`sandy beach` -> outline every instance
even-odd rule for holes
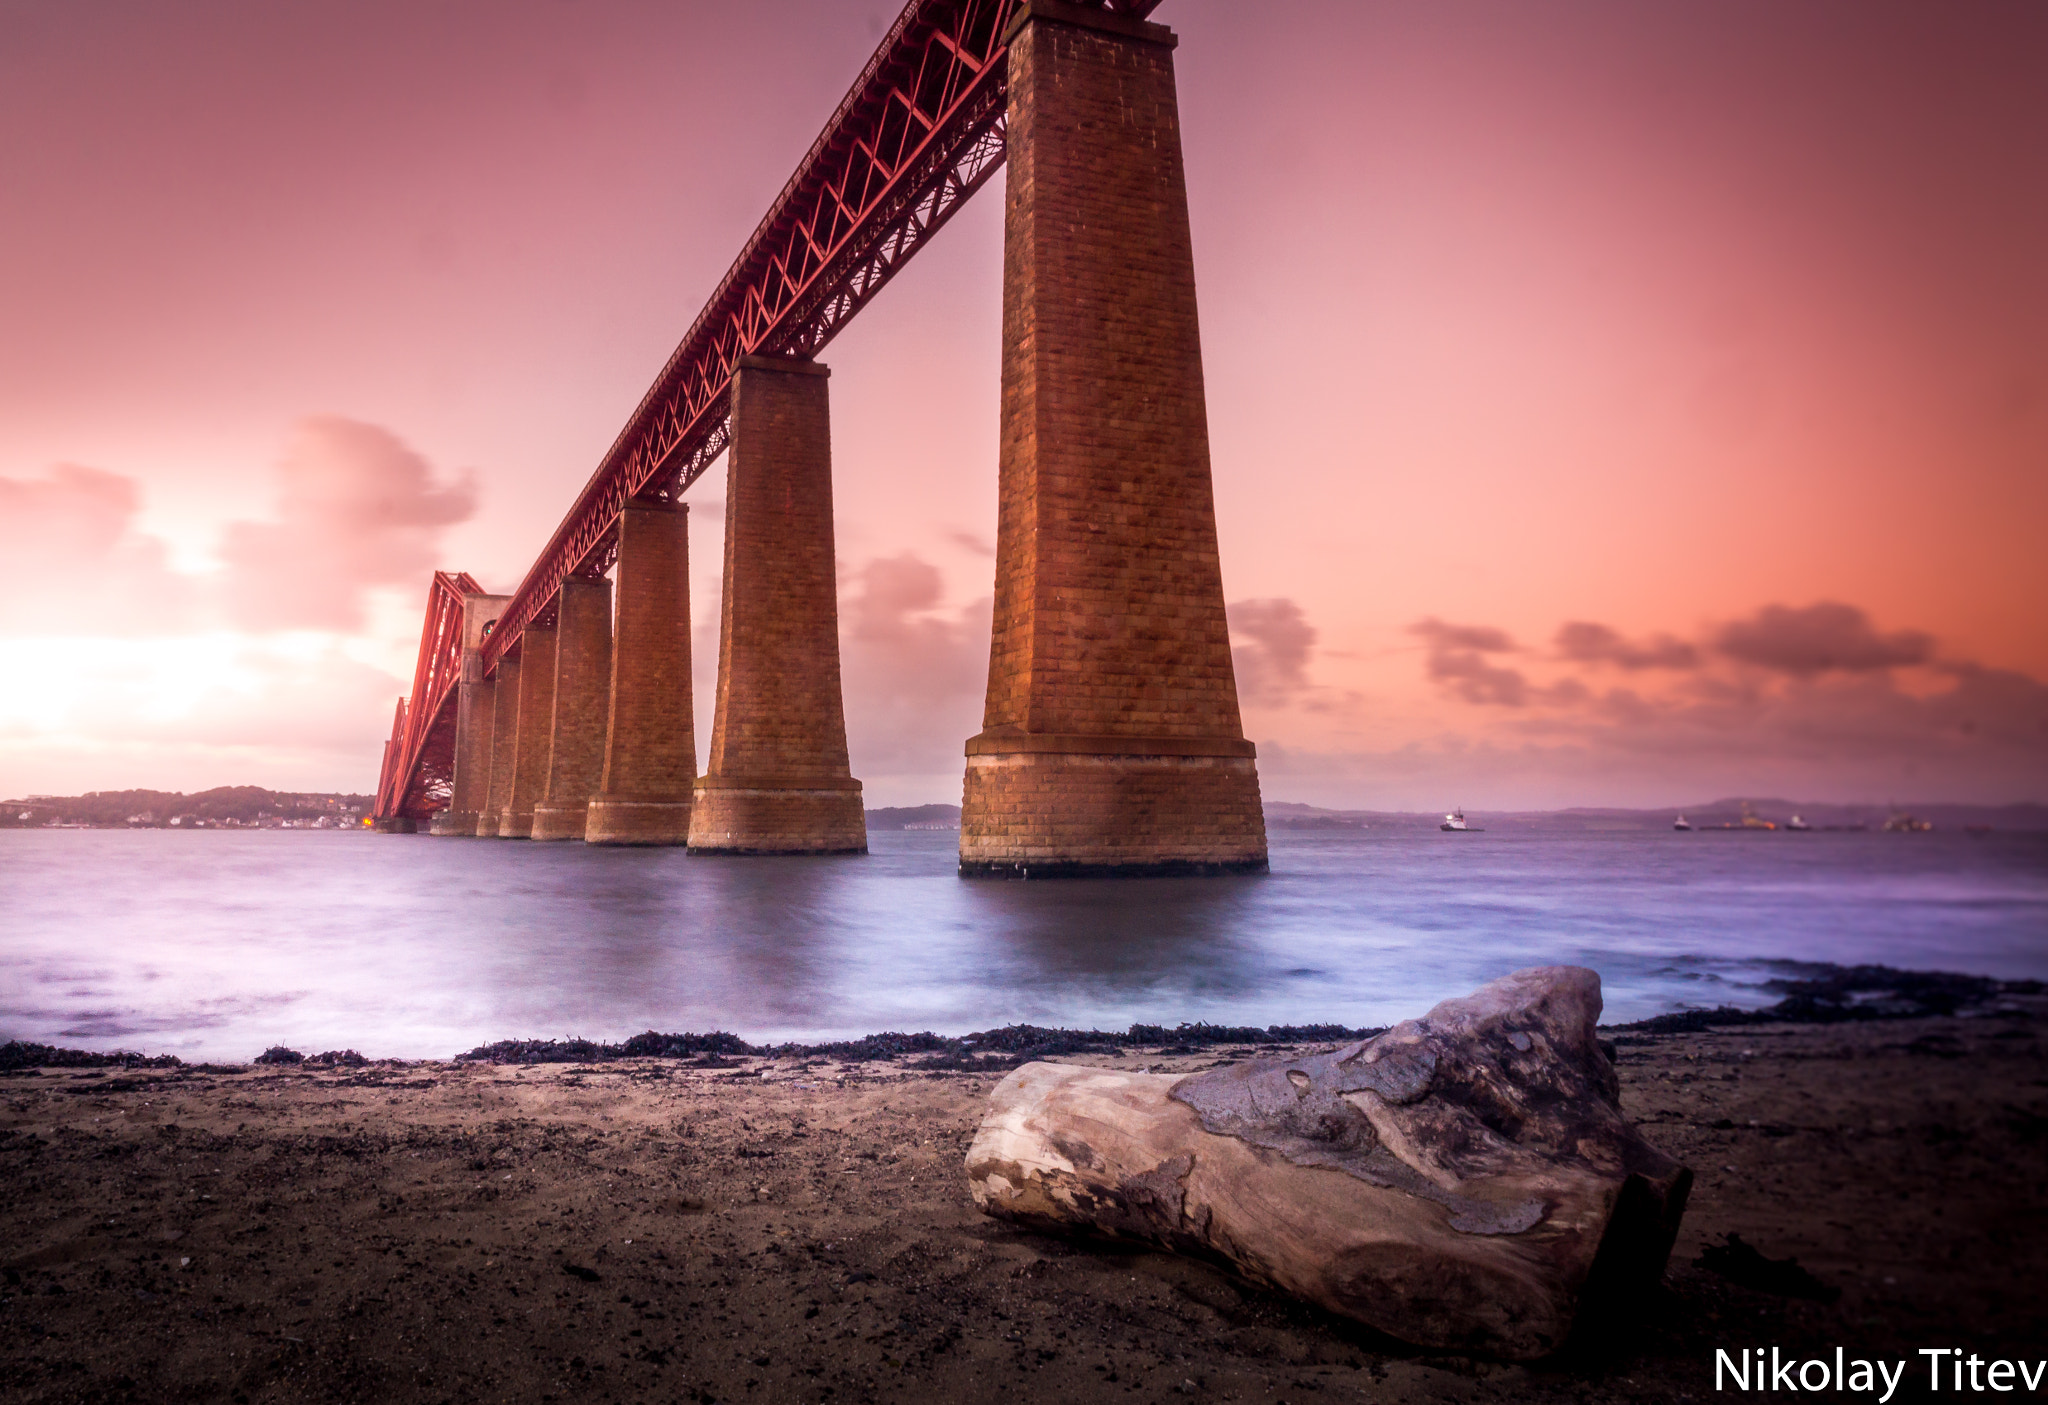
[[[0,1083],[0,1397],[10,1401],[414,1401],[1705,1400],[1717,1347],[1909,1360],[1899,1399],[1923,1398],[1925,1345],[2030,1361],[2048,1353],[2047,1067],[2039,996],[2009,1000],[2002,1015],[1616,1035],[1625,1111],[1699,1176],[1662,1294],[1640,1314],[1535,1367],[1420,1352],[1247,1285],[1201,1262],[1024,1233],[981,1217],[967,1195],[961,1157],[998,1074],[801,1058],[661,1059],[527,1066],[469,1062],[10,1071]],[[1795,1257],[1819,1285],[1806,1297],[1746,1287],[1695,1262],[1732,1232],[1770,1258]],[[1171,1055],[1139,1049],[1075,1060],[1187,1071],[1258,1049]]]

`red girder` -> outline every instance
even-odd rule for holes
[[[629,498],[675,500],[727,446],[730,375],[742,355],[814,356],[1003,164],[1007,73],[1002,33],[1021,0],[909,0],[657,377],[509,601],[483,648],[486,675],[517,646],[525,628],[550,620],[562,581],[571,574],[603,574],[616,556],[616,519]],[[430,700],[395,730],[379,791],[378,815],[420,817],[444,805],[450,766],[428,769],[452,747],[453,692],[459,673],[459,601],[453,672],[429,676],[427,660],[438,636],[437,596],[431,598],[413,700]],[[1143,19],[1161,0],[1080,0],[1093,7]]]
[[[456,685],[460,682],[463,646],[463,596],[482,593],[481,585],[467,573],[435,572],[431,584],[412,690],[408,699],[399,700],[390,741],[386,745],[375,810],[376,817],[426,818],[446,805],[453,772]]]

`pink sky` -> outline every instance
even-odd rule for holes
[[[1268,798],[1380,807],[1660,804],[1742,793],[1845,800],[2048,799],[2048,10],[2031,3],[1286,3],[1168,0],[1154,17],[1175,27],[1224,558],[1247,715]],[[14,570],[0,613],[0,793],[231,784],[369,790],[394,698],[407,687],[426,575],[437,565],[513,585],[893,16],[883,4],[233,3],[0,4],[0,555]],[[991,588],[1001,201],[987,193],[831,346],[844,641],[853,763],[875,805],[958,798],[961,740],[978,729]],[[693,491],[701,663],[715,654],[718,472]]]

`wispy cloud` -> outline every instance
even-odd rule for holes
[[[1667,632],[1634,641],[1605,624],[1574,620],[1558,630],[1551,655],[1523,649],[1502,629],[1425,619],[1409,629],[1426,643],[1423,671],[1443,695],[1482,711],[1447,718],[1444,732],[1424,750],[1480,748],[1495,756],[1515,749],[1593,778],[1623,762],[1671,773],[1696,763],[1722,766],[1734,783],[1750,768],[1780,763],[1826,769],[1837,781],[1863,774],[1894,784],[1903,767],[1977,793],[2022,793],[2048,785],[2048,686],[2031,676],[1948,654],[1925,632],[1880,630],[1859,608],[1836,601],[1800,606],[1774,604],[1686,639]],[[1631,674],[1625,687],[1613,681],[1615,668]]]
[[[438,562],[444,529],[474,512],[475,491],[467,477],[448,483],[390,430],[330,415],[301,421],[276,467],[276,514],[271,520],[228,523],[220,541],[216,571],[173,569],[164,542],[135,528],[142,501],[134,478],[97,469],[62,464],[40,480],[0,480],[0,559],[36,590],[0,592],[0,635],[11,635],[9,687],[0,693],[0,773],[17,789],[159,784],[178,788],[237,779],[297,785],[342,775],[367,788],[379,739],[404,682],[378,659],[411,651],[412,641],[379,638],[370,625],[370,594],[381,585],[417,586]],[[416,628],[414,615],[386,628]]]
[[[1605,663],[1629,670],[1656,669],[1689,669],[1698,667],[1702,653],[1695,645],[1668,634],[1659,634],[1645,640],[1631,641],[1607,625],[1574,620],[1562,626],[1554,639],[1555,647],[1564,658],[1581,663]]]
[[[1823,602],[1799,608],[1771,604],[1750,618],[1727,624],[1714,635],[1713,647],[1732,659],[1800,677],[1811,677],[1831,671],[1872,672],[1929,662],[1935,651],[1932,637],[1919,631],[1877,632],[1860,608],[1835,602]]]
[[[850,574],[850,592],[842,604],[843,668],[850,747],[857,767],[880,773],[950,775],[962,771],[961,742],[979,729],[988,665],[990,601],[985,598],[959,609],[945,609],[943,579],[938,569],[912,552],[870,560]]]
[[[1318,634],[1299,605],[1290,598],[1246,599],[1226,606],[1231,636],[1244,641],[1233,646],[1233,661],[1240,701],[1247,706],[1285,706],[1311,690],[1307,669]]]
[[[384,427],[325,414],[301,420],[277,469],[279,493],[273,521],[229,523],[219,552],[227,567],[219,587],[228,615],[240,627],[257,631],[298,628],[355,631],[365,623],[364,591],[377,585],[418,583],[438,564],[440,538],[447,527],[471,517],[477,503],[473,476],[442,484],[427,461]]]
[[[166,633],[189,625],[197,592],[193,580],[169,567],[164,541],[134,529],[140,506],[140,486],[130,476],[64,463],[40,479],[0,479],[0,560],[6,561],[12,587],[0,593],[0,635],[127,637]]]
[[[1584,686],[1569,678],[1547,687],[1532,684],[1523,671],[1492,662],[1487,655],[1520,652],[1520,647],[1505,631],[1487,626],[1453,624],[1431,617],[1410,626],[1408,631],[1424,640],[1426,648],[1425,670],[1428,678],[1464,701],[1475,705],[1520,708],[1544,701],[1578,701]]]

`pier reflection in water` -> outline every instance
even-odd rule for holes
[[[1275,835],[1272,873],[1263,877],[1026,883],[959,880],[950,833],[877,833],[868,858],[692,858],[679,852],[312,832],[16,831],[0,834],[0,1037],[242,1060],[275,1042],[308,1051],[351,1046],[373,1056],[439,1057],[493,1039],[727,1028],[751,1040],[849,1037],[889,1028],[957,1033],[1016,1021],[1119,1028],[1133,1022],[1386,1024],[1518,966],[1568,960],[1602,970],[1611,1020],[1692,1005],[1767,1003],[1778,961],[1870,962],[2006,976],[2048,976],[2048,841],[2032,836],[1774,836],[1415,834]]]

